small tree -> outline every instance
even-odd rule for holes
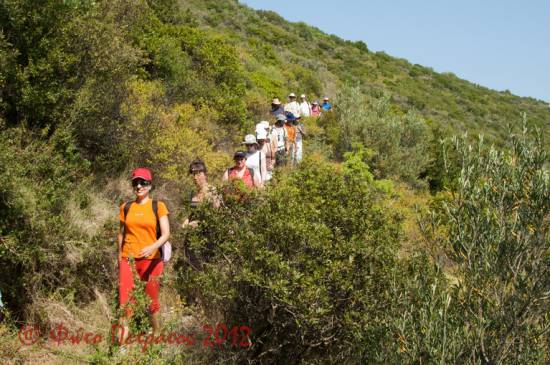
[[[529,140],[525,129],[523,135],[512,135],[509,150],[504,152],[485,148],[482,137],[476,146],[467,145],[463,139],[454,139],[454,146],[462,162],[457,189],[433,216],[445,233],[439,243],[452,262],[459,282],[454,293],[454,309],[461,320],[459,324],[463,330],[463,344],[455,354],[455,358],[478,363],[496,364],[505,363],[542,363],[548,361],[550,298],[550,184],[548,171],[544,166],[548,159],[538,135],[534,140]]]

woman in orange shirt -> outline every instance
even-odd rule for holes
[[[125,307],[131,299],[131,293],[134,287],[133,274],[130,262],[130,257],[134,258],[135,268],[141,281],[146,281],[145,292],[151,299],[149,310],[153,334],[157,335],[160,330],[160,304],[158,300],[160,285],[158,280],[163,270],[163,261],[160,254],[159,249],[169,238],[170,232],[167,208],[163,202],[157,201],[157,215],[156,217],[153,208],[153,201],[149,196],[152,186],[152,175],[150,170],[145,168],[138,168],[132,172],[132,185],[135,196],[135,201],[120,206],[120,226],[118,235],[119,269],[119,302],[121,307]],[[121,337],[124,341],[128,334],[128,328],[125,319],[131,315],[131,311],[126,307],[126,317],[120,319],[125,330]],[[157,216],[160,229],[159,235],[157,232]]]

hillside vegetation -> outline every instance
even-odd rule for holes
[[[550,187],[546,135],[550,126],[550,107],[544,102],[492,90],[369,49],[365,43],[345,41],[302,23],[289,23],[273,12],[255,11],[234,1],[120,0],[107,1],[5,0],[0,2],[0,242],[1,290],[0,357],[3,363],[101,364],[246,363],[407,363],[540,364],[549,363],[550,307]],[[128,176],[136,166],[149,166],[154,173],[154,195],[169,207],[174,257],[164,272],[161,299],[163,326],[167,332],[195,333],[198,346],[139,344],[122,353],[109,339],[111,326],[116,323],[118,278],[116,238],[119,204],[133,198]],[[283,99],[289,92],[306,93],[311,101],[328,94],[334,102],[334,111],[306,121],[305,160],[296,167],[280,169],[265,190],[249,193],[232,184],[221,184],[220,178],[246,133],[260,120],[269,120],[269,102],[275,95]],[[180,224],[189,214],[189,196],[195,188],[188,173],[189,163],[199,156],[207,163],[210,182],[219,187],[224,203],[218,210],[203,206],[196,211],[199,227],[183,229]],[[81,328],[104,336],[99,344],[48,343],[49,330],[61,322],[73,333]],[[143,289],[139,286],[132,331],[149,331]],[[20,330],[30,323],[45,335],[34,346],[23,342]],[[250,338],[235,337],[250,328]],[[208,338],[208,325],[218,333]]]
[[[430,124],[440,125],[455,133],[468,131],[474,135],[483,132],[491,141],[501,144],[508,134],[506,127],[510,124],[517,126],[523,113],[527,114],[529,122],[549,130],[549,104],[532,98],[520,98],[507,91],[498,92],[460,79],[451,73],[438,73],[429,68],[387,55],[383,52],[371,52],[363,41],[347,41],[301,22],[296,23],[288,22],[274,12],[253,10],[234,1],[190,1],[182,2],[187,10],[186,18],[189,22],[226,38],[237,48],[248,75],[247,86],[261,95],[260,102],[273,95],[286,95],[288,90],[302,90],[310,96],[336,95],[343,83],[359,84],[366,94],[376,96],[386,92],[391,93],[392,103],[404,112],[413,108],[419,111]]]

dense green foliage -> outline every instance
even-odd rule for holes
[[[454,295],[459,322],[466,330],[460,336],[463,342],[453,357],[489,363],[542,363],[549,360],[547,351],[550,308],[548,294],[550,290],[550,176],[544,166],[549,160],[539,139],[529,138],[525,130],[522,135],[512,135],[510,142],[510,151],[504,152],[485,147],[481,141],[473,147],[460,140],[455,140],[455,148],[462,162],[460,175],[456,192],[448,199],[444,199],[436,210],[433,223],[437,222],[444,227],[444,233],[436,241],[436,245],[443,249],[456,266],[456,273],[460,279]]]
[[[273,12],[252,10],[231,0],[168,0],[58,1],[4,0],[0,2],[0,160],[0,289],[13,327],[28,320],[46,321],[39,304],[43,298],[55,298],[81,307],[107,293],[111,309],[116,308],[116,256],[114,240],[118,205],[132,196],[125,181],[130,170],[140,164],[154,169],[156,196],[169,204],[176,258],[170,283],[202,313],[229,326],[246,324],[252,328],[252,347],[176,354],[166,362],[197,361],[281,363],[543,363],[550,361],[545,345],[549,340],[549,185],[544,135],[548,130],[549,104],[487,89],[369,49],[365,43],[345,41],[302,23],[289,23]],[[268,118],[268,103],[273,96],[283,97],[290,91],[308,94],[310,100],[328,94],[335,102],[334,112],[306,120],[305,160],[298,169],[280,171],[267,190],[252,194],[230,184],[218,187],[225,200],[221,209],[198,208],[199,229],[181,230],[179,225],[188,212],[188,197],[193,188],[186,167],[196,156],[205,159],[213,184],[231,162],[231,154],[255,122]],[[408,236],[417,218],[400,198],[404,189],[423,203],[422,234]],[[463,130],[482,133],[498,147],[468,146],[472,139],[453,140],[449,137]],[[537,136],[517,135],[523,112],[530,124],[541,126]],[[143,363],[160,361],[157,349],[131,359]],[[98,350],[87,362],[113,363],[111,356]],[[192,268],[182,253],[184,242],[198,267]],[[133,327],[147,329],[143,310]]]
[[[373,183],[365,184],[353,173],[349,174],[334,167],[310,160],[304,163],[301,169],[284,177],[264,194],[251,197],[245,202],[236,202],[226,198],[228,204],[218,211],[206,211],[197,218],[204,222],[199,229],[189,233],[190,249],[196,251],[199,260],[204,262],[200,271],[189,270],[182,276],[183,294],[191,288],[198,288],[209,309],[222,315],[225,323],[248,324],[253,330],[253,346],[235,358],[258,358],[266,361],[295,362],[329,359],[332,363],[370,355],[362,355],[382,346],[391,340],[391,333],[384,330],[387,320],[392,314],[385,305],[391,301],[391,291],[397,263],[395,254],[399,239],[399,217],[384,207],[384,195]],[[221,359],[228,354],[220,354]]]

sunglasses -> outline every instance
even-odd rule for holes
[[[149,181],[141,179],[135,179],[133,180],[132,181],[132,187],[136,187],[139,185],[143,187],[146,187],[151,185],[151,181]]]

